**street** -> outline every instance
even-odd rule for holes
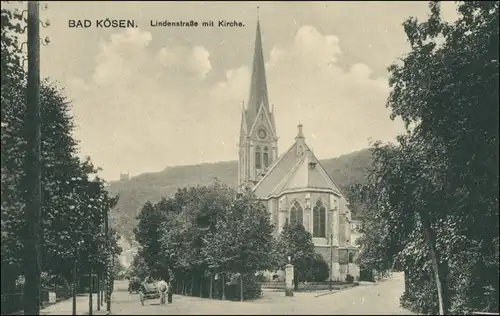
[[[138,295],[127,293],[127,282],[121,281],[117,282],[113,296],[112,307],[112,314],[116,315],[125,314],[148,314],[152,315],[193,314],[259,314],[263,315],[278,314],[284,315],[303,314],[341,314],[345,315],[364,314],[406,315],[411,314],[399,307],[399,299],[404,289],[404,281],[402,273],[395,273],[392,279],[385,280],[374,285],[362,285],[333,293],[329,292],[319,292],[295,293],[294,297],[285,297],[283,292],[275,292],[265,291],[262,298],[251,302],[232,302],[174,295],[172,304],[168,304],[163,307],[159,305],[159,300],[146,301],[145,306],[141,306]]]

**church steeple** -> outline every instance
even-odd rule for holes
[[[274,111],[271,112],[269,103],[263,51],[259,17],[257,22],[250,88],[249,97],[246,108],[242,108],[239,149],[239,170],[238,174],[240,190],[251,188],[267,171],[270,166],[277,158],[277,139],[274,115]]]
[[[251,83],[248,102],[247,113],[247,120],[248,124],[252,124],[258,114],[261,105],[263,105],[265,110],[269,113],[270,111],[268,96],[267,85],[263,52],[262,41],[259,18],[258,17],[257,22],[254,51],[252,70]]]

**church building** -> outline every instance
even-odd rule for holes
[[[338,186],[328,174],[307,144],[302,124],[298,125],[294,143],[282,154],[278,156],[278,137],[273,108],[269,101],[263,52],[260,25],[258,20],[257,25],[249,100],[242,110],[239,147],[238,179],[239,191],[252,190],[268,209],[272,223],[276,228],[276,234],[280,233],[286,221],[302,223],[307,231],[312,234],[316,252],[321,254],[330,267],[330,275],[333,281],[345,281],[348,274],[359,278],[359,268],[352,262],[357,249],[351,241],[351,213],[349,209],[349,203]]]

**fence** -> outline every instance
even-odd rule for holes
[[[22,309],[23,303],[23,293],[12,293],[8,294],[2,294],[1,297],[1,314],[4,315],[13,313],[18,311]]]
[[[261,286],[253,274],[245,274],[242,276],[239,274],[214,274],[213,275],[200,278],[187,277],[183,278],[180,275],[177,280],[173,281],[171,285],[174,294],[176,294],[206,298],[235,301],[250,300],[256,299],[262,295]]]
[[[72,286],[67,287],[59,286],[48,288],[43,288],[41,291],[41,296],[42,308],[48,305],[67,298],[71,297]],[[24,296],[23,293],[6,293],[1,295],[1,314],[4,315],[14,313],[19,311],[23,309],[24,302],[23,301]],[[55,301],[50,300],[50,293],[55,293]]]

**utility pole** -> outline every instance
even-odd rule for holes
[[[333,287],[332,284],[333,264],[333,234],[331,234],[330,237],[330,276],[329,289],[331,292]]]
[[[112,287],[111,281],[112,283],[111,274],[112,272],[110,266],[112,265],[108,262],[110,258],[108,258],[106,266],[106,308],[107,312],[111,312],[111,285]],[[104,221],[105,228],[106,244],[106,250],[110,252],[109,230],[109,214],[107,208],[104,209],[105,214]]]
[[[25,158],[25,165],[26,213],[26,223],[28,228],[25,235],[26,241],[24,246],[25,256],[25,268],[24,315],[39,315],[41,303],[40,297],[41,291],[40,285],[41,267],[41,204],[41,159],[40,102],[40,36],[39,1],[28,1],[27,32],[28,65],[27,78],[27,106],[24,124],[27,147]]]

